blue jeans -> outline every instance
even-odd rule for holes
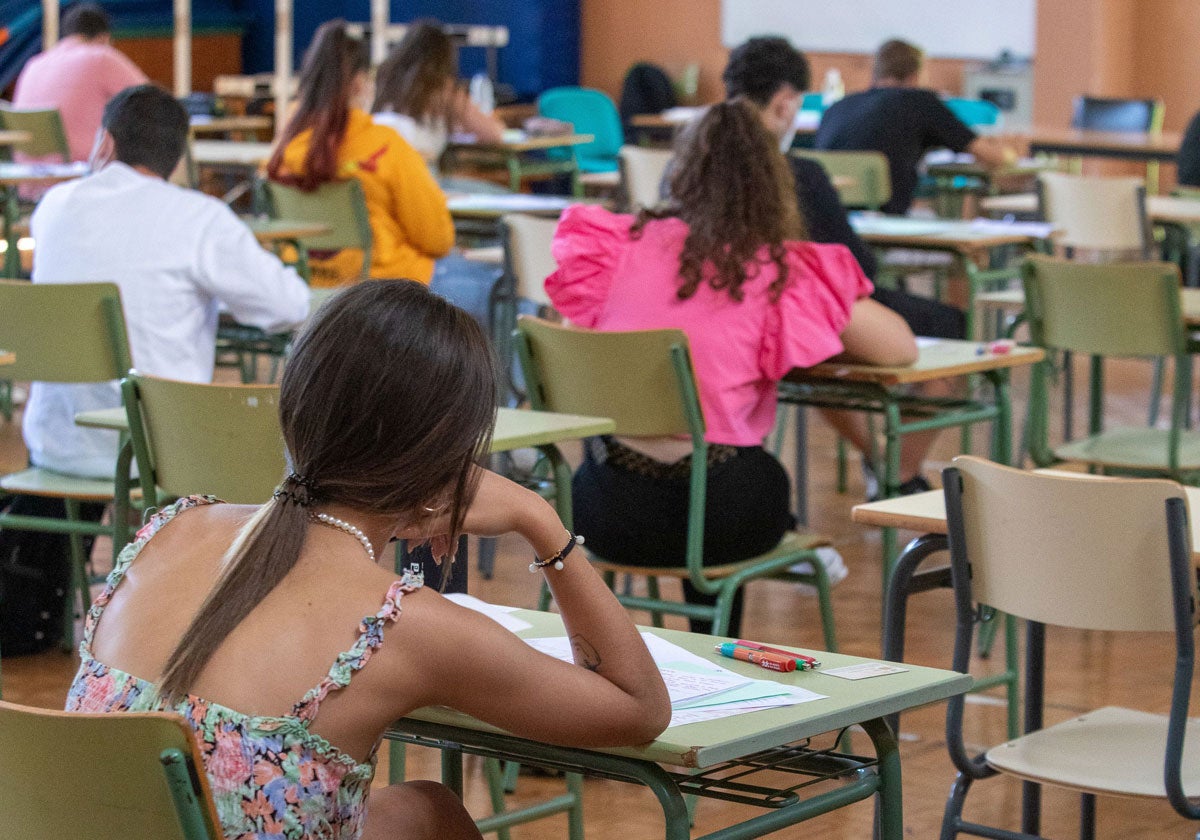
[[[432,291],[472,315],[490,336],[491,314],[489,304],[492,289],[501,272],[500,267],[467,260],[456,252],[436,261],[430,287]]]

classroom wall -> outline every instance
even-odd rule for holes
[[[1035,81],[1035,123],[1050,127],[1068,126],[1072,99],[1080,93],[1117,96],[1158,96],[1164,100],[1166,130],[1181,130],[1200,105],[1200,6],[1197,0],[1037,0]],[[701,66],[699,101],[712,101],[721,97],[720,75],[728,55],[720,40],[720,0],[660,0],[654,4],[638,0],[582,0],[581,82],[618,96],[623,75],[630,65],[643,59],[660,63],[674,76],[690,61]],[[839,67],[848,92],[865,88],[871,79],[869,55],[810,54],[817,88],[829,66]],[[968,61],[933,59],[929,62],[930,86],[951,94],[962,91],[962,72]]]

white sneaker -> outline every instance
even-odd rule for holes
[[[825,569],[831,587],[836,585],[848,576],[849,571],[841,555],[834,547],[824,546],[814,550]],[[787,570],[800,574],[813,574],[813,569],[810,561],[803,561],[792,566]],[[815,596],[818,594],[815,586],[805,583],[797,583],[795,588],[803,594]]]

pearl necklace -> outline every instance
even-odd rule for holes
[[[322,512],[311,514],[311,520],[346,533],[358,540],[361,544],[372,562],[376,562],[376,553],[370,541],[361,529],[346,521]]]

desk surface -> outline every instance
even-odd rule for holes
[[[1039,362],[1045,357],[1041,348],[1014,346],[1006,353],[992,353],[987,350],[987,344],[945,339],[922,339],[920,343],[918,360],[910,367],[889,367],[831,361],[810,368],[793,370],[784,381],[803,383],[832,380],[845,382],[872,383],[886,387],[1029,365]]]
[[[272,129],[274,122],[271,117],[256,115],[215,117],[193,116],[190,120],[190,127],[193,134],[234,132],[241,131],[266,131]]]
[[[217,140],[194,140],[191,145],[191,151],[193,162],[198,165],[217,165],[250,167],[257,168],[266,164],[271,156],[272,144],[266,142]]]
[[[450,193],[447,202],[449,211],[454,218],[465,219],[494,220],[508,213],[521,213],[554,217],[559,216],[566,207],[580,201],[567,196],[543,195],[535,195],[523,193]]]
[[[1019,223],[988,222],[993,220],[978,221],[912,218],[908,217],[855,214],[850,217],[852,227],[869,245],[971,252],[1007,245],[1028,245],[1042,238],[1030,228]]]
[[[332,231],[332,227],[325,223],[315,222],[293,221],[285,219],[263,219],[256,217],[243,217],[243,220],[259,242],[265,244],[280,241],[288,241],[327,234]]]
[[[852,509],[852,521],[859,524],[902,529],[928,533],[946,534],[947,529],[944,492],[939,489],[916,494],[856,505]],[[1200,517],[1189,517],[1192,536],[1193,558],[1200,563]],[[1066,475],[1087,480],[1106,480],[1103,476],[1058,469],[1044,469],[1037,472],[1059,475]],[[1200,488],[1183,486],[1190,510],[1200,510]]]
[[[569,440],[610,433],[615,429],[612,419],[505,408],[499,408],[497,414],[492,440],[492,452],[499,452],[528,447],[546,445]],[[81,412],[75,416],[76,425],[124,432],[129,428],[124,407]]]
[[[777,674],[750,664],[719,657],[713,650],[713,645],[726,639],[661,628],[646,628],[649,632],[743,675],[802,687],[827,696],[821,700],[669,728],[651,744],[635,747],[601,749],[593,751],[692,768],[703,768],[778,746],[965,693],[972,684],[972,677],[955,672],[910,665],[905,672],[855,681],[822,674],[822,670],[868,661],[860,657],[817,651],[823,669]],[[463,714],[439,707],[416,710],[409,718],[480,731],[500,731]],[[518,635],[531,638],[563,635],[561,618],[556,614],[519,610],[514,615],[534,625]],[[395,727],[403,731],[403,721]]]
[[[1031,152],[1040,152],[1100,156],[1147,160],[1173,160],[1179,149],[1182,137],[1179,132],[1111,132],[1073,129],[1055,129],[1034,127],[1028,134]]]
[[[1200,224],[1200,200],[1171,196],[1148,196],[1146,200],[1147,214],[1153,222],[1181,224]],[[981,203],[982,210],[991,213],[1008,213],[1030,215],[1038,213],[1037,195],[1031,193],[1016,194],[985,197]]]
[[[564,135],[538,136],[526,136],[516,139],[506,140],[496,143],[450,141],[448,145],[453,150],[469,151],[473,150],[497,153],[520,153],[582,145],[593,142],[595,138],[589,134],[568,134]]]
[[[52,184],[71,180],[90,174],[89,165],[81,162],[71,163],[30,163],[0,162],[0,186],[12,186],[24,184]]]

